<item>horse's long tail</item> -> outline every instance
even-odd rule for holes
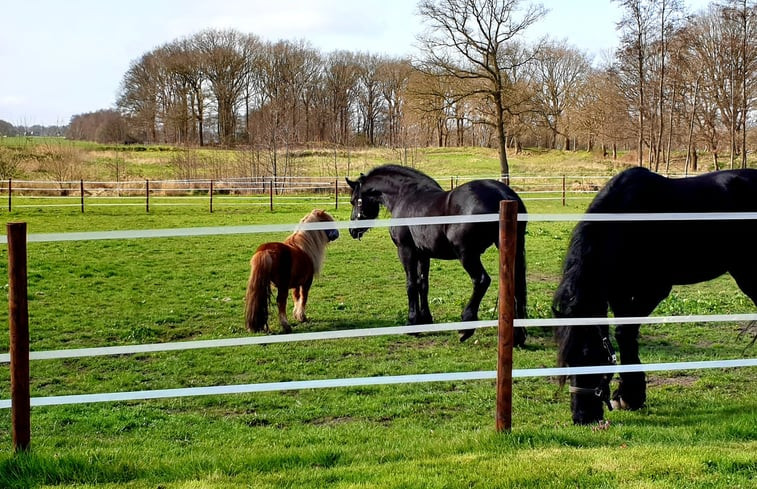
[[[514,275],[515,285],[515,318],[522,319],[527,318],[527,293],[526,270],[525,232],[526,222],[518,222],[518,236],[516,254]]]
[[[527,316],[527,293],[525,243],[525,230],[526,222],[519,222],[518,225],[515,264],[514,276],[515,286],[515,307],[514,316],[518,319],[525,319]],[[517,327],[514,332],[514,344],[517,346],[525,346],[527,334],[526,329],[522,327]]]
[[[271,270],[273,261],[268,251],[259,251],[254,254],[250,261],[251,272],[249,278],[245,300],[246,327],[248,331],[255,332],[259,332],[264,331],[267,326],[268,318],[269,306],[271,295]]]

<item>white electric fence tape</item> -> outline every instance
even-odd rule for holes
[[[307,341],[326,340],[448,331],[494,327],[498,324],[496,320],[457,322],[406,326],[339,330],[281,335],[270,335],[164,343],[115,346],[30,352],[30,360],[45,360],[161,352],[223,347],[231,347]],[[665,324],[699,322],[730,322],[757,321],[757,314],[734,314],[730,315],[694,315],[672,316],[630,317],[515,319],[513,324],[517,327],[542,327],[637,324]],[[0,363],[7,363],[11,360],[9,353],[0,354]]]
[[[31,398],[31,407],[73,404],[126,401],[199,396],[266,392],[324,388],[370,386],[416,383],[462,381],[496,379],[496,371],[480,371],[476,372],[464,372],[391,376],[330,379],[200,387],[76,395]],[[757,367],[757,359],[737,359],[732,360],[684,362],[562,368],[516,369],[512,371],[512,378],[538,377],[606,373],[665,371],[742,367]],[[11,400],[0,400],[0,409],[10,408]]]
[[[117,239],[155,238],[283,232],[290,232],[296,229],[306,230],[347,229],[353,226],[365,228],[485,222],[495,222],[499,220],[499,214],[479,214],[451,216],[379,219],[352,221],[318,222],[311,223],[184,228],[85,232],[28,234],[27,242],[48,242]],[[757,212],[739,212],[737,213],[668,213],[566,214],[518,214],[518,220],[532,222],[556,222],[597,221],[606,222],[661,221],[726,220],[757,220]],[[7,244],[7,236],[0,236],[0,244]]]

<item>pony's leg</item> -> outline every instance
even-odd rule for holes
[[[642,408],[646,401],[646,378],[644,372],[627,372],[620,374],[620,381],[617,389],[612,397],[613,406],[618,408],[634,410]],[[610,305],[616,316],[648,316],[654,309],[670,292],[671,287],[663,287],[658,290],[647,290],[645,294],[638,294],[625,301],[618,301],[610,300]],[[640,364],[638,339],[640,327],[638,324],[616,326],[615,333],[621,364]]]
[[[293,313],[296,320],[300,322],[305,322],[308,320],[306,316],[306,306],[309,293],[309,289],[312,283],[312,281],[302,286],[294,288],[292,293],[294,300],[294,309]]]
[[[288,295],[288,288],[282,284],[281,286],[277,288],[277,301],[279,322],[283,332],[287,333],[291,333],[291,327],[287,319],[286,312],[286,306]]]
[[[481,263],[480,255],[476,254],[461,256],[461,262],[464,268],[471,278],[473,285],[473,291],[471,297],[462,314],[462,321],[474,321],[478,320],[478,312],[481,301],[491,283],[491,279]],[[474,333],[474,329],[460,330],[460,342],[464,341]]]
[[[428,324],[433,323],[432,316],[430,311],[428,299],[429,287],[429,280],[430,258],[425,256],[418,259],[418,269],[417,276],[419,297],[420,303],[418,316],[419,324]]]
[[[420,268],[417,256],[414,250],[409,247],[402,246],[398,246],[398,255],[406,273],[406,288],[408,300],[408,324],[412,325],[419,324],[423,324],[426,318],[423,318],[420,311],[419,302],[420,297],[418,283],[419,285],[418,272]]]

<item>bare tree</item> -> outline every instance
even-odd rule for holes
[[[757,68],[757,43],[755,39],[757,35],[757,3],[744,0],[728,0],[725,5],[720,7],[726,30],[729,34],[729,43],[731,54],[731,111],[733,115],[731,119],[731,166],[734,167],[734,157],[737,147],[736,141],[737,133],[741,132],[741,168],[747,168],[747,148],[746,139],[748,114],[751,107],[749,99],[755,90],[749,88],[754,81]]]
[[[548,44],[544,47],[536,58],[534,72],[534,83],[538,91],[538,111],[551,133],[550,148],[556,148],[558,134],[564,137],[564,149],[569,149],[569,137],[564,126],[565,116],[578,101],[578,96],[590,71],[590,65],[586,56],[575,48],[566,47],[565,42]]]
[[[237,110],[241,95],[245,87],[248,73],[251,68],[252,48],[256,43],[251,41],[255,36],[242,34],[234,30],[207,30],[199,33],[195,40],[197,47],[203,56],[202,66],[216,100],[218,121],[218,132],[219,138],[223,144],[228,145],[233,143],[236,135],[237,123]]]
[[[378,119],[382,109],[382,104],[383,100],[381,96],[379,74],[380,60],[378,56],[369,54],[359,54],[356,59],[357,65],[357,95],[356,99],[362,122],[361,127],[362,132],[368,145],[373,146],[376,144],[376,128],[378,123]]]
[[[643,158],[646,103],[645,94],[648,68],[647,63],[649,55],[649,35],[652,11],[654,5],[653,0],[616,0],[625,11],[624,16],[618,25],[621,35],[621,49],[619,53],[619,72],[626,73],[625,93],[635,93],[638,127],[637,151],[638,165],[643,166]],[[625,70],[626,66],[633,67],[633,70]]]
[[[117,102],[118,108],[130,118],[132,125],[143,141],[152,142],[157,142],[158,94],[160,87],[158,79],[159,61],[154,53],[150,52],[142,56],[139,60],[132,62],[122,81],[120,95]]]
[[[327,59],[324,71],[324,88],[327,102],[329,107],[332,130],[332,142],[336,145],[343,145],[348,143],[351,126],[351,112],[354,102],[357,85],[359,69],[354,54],[346,51],[337,51],[330,54]]]
[[[412,71],[412,67],[408,60],[390,59],[383,62],[379,73],[379,81],[385,109],[384,119],[386,123],[385,131],[386,135],[386,142],[391,148],[400,145],[400,136],[404,129],[404,110],[407,95],[407,87]],[[405,137],[402,142],[406,144]]]
[[[419,39],[424,58],[425,69],[430,72],[436,71],[442,75],[475,82],[471,84],[469,95],[474,93],[484,95],[490,99],[493,105],[500,161],[500,170],[503,179],[509,179],[509,166],[507,158],[506,98],[507,82],[504,75],[510,66],[503,66],[503,51],[547,12],[541,5],[530,5],[522,11],[518,9],[521,4],[520,0],[423,0],[418,4],[419,14],[427,21],[428,29]],[[517,60],[517,64],[526,63],[531,58]]]

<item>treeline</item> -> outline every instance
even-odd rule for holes
[[[67,129],[66,126],[51,126],[33,125],[29,126],[21,125],[14,125],[4,120],[0,119],[0,137],[28,136],[61,137],[65,134]]]
[[[167,43],[135,60],[123,77],[116,110],[74,116],[69,129],[70,136],[83,139],[195,145],[247,145],[274,155],[293,147],[409,146],[495,145],[492,105],[468,80],[437,74],[421,61],[345,51],[322,53],[304,41],[264,42],[256,36],[234,30],[208,30]],[[675,0],[620,0],[625,15],[618,27],[621,48],[598,66],[583,52],[562,41],[547,41],[531,44],[514,42],[505,50],[506,66],[516,67],[503,72],[507,145],[518,151],[522,146],[598,150],[610,157],[619,149],[633,149],[651,165],[668,163],[672,151],[684,151],[696,166],[696,150],[710,151],[717,165],[720,153],[735,159],[757,145],[754,126],[757,103],[757,7],[754,2],[732,0],[692,16]]]

